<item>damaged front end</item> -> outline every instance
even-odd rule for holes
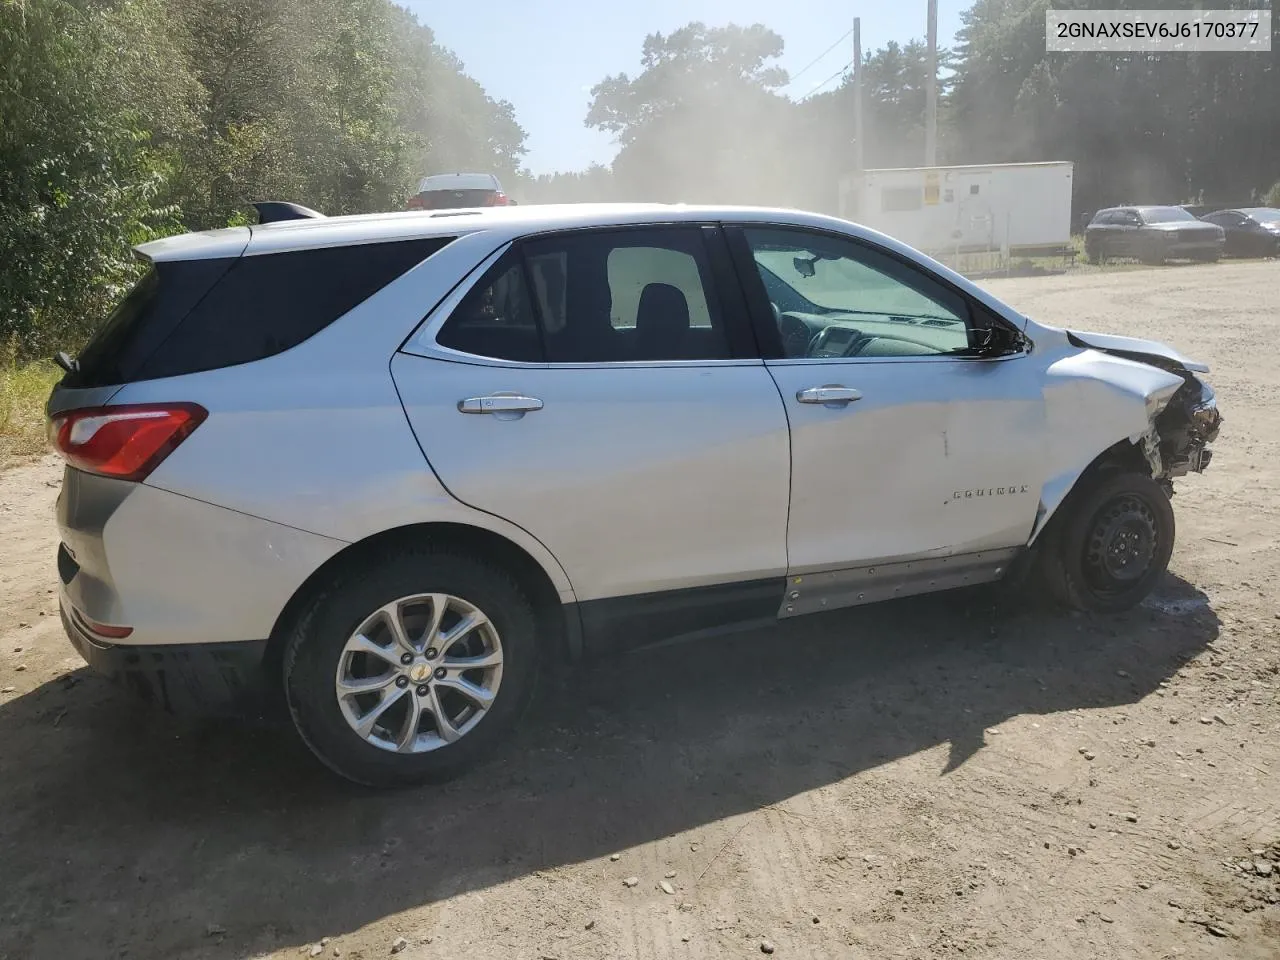
[[[1210,463],[1213,453],[1210,445],[1218,436],[1223,418],[1219,411],[1214,390],[1192,371],[1206,372],[1207,367],[1193,363],[1164,345],[1130,338],[1068,332],[1073,344],[1156,367],[1181,377],[1184,382],[1156,412],[1149,431],[1141,437],[1141,447],[1155,479],[1165,481],[1194,472],[1203,472]]]
[[[1185,381],[1154,421],[1153,426],[1158,439],[1159,473],[1153,473],[1158,479],[1179,477],[1191,472],[1202,472],[1210,463],[1213,453],[1210,444],[1217,438],[1223,418],[1218,410],[1215,393],[1209,385],[1188,371],[1175,371],[1183,373]]]

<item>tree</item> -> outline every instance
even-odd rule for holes
[[[782,53],[783,39],[762,25],[711,27],[696,21],[668,35],[652,34],[644,41],[641,73],[634,78],[621,74],[608,77],[593,87],[586,125],[614,133],[621,148],[613,166],[617,196],[632,199],[771,202],[786,195],[784,153],[771,133],[786,121],[788,102],[778,92],[787,80],[785,71],[770,63]]]
[[[295,200],[334,214],[398,209],[416,175],[433,165],[490,170],[514,177],[525,140],[510,104],[494,101],[410,14],[388,0],[0,0],[0,339],[17,338],[20,358],[79,345],[138,272],[129,247],[162,234],[254,222],[248,203],[263,199]]]
[[[610,167],[595,163],[582,172],[566,172],[536,176],[522,175],[517,181],[521,202],[534,203],[590,203],[609,202],[617,199],[615,179]]]
[[[963,162],[1004,162],[1012,160],[1071,160],[1075,162],[1074,204],[1078,213],[1117,203],[1179,203],[1199,198],[1207,202],[1244,203],[1259,195],[1275,174],[1274,155],[1280,143],[1280,69],[1274,55],[1258,53],[1045,53],[1043,30],[1047,0],[978,0],[963,16],[951,117],[956,156]],[[1146,9],[1144,0],[1118,0],[1121,8]],[[1240,2],[1231,5],[1252,9],[1255,4]]]
[[[491,99],[479,83],[466,74],[463,64],[453,53],[438,44],[430,28],[422,25],[407,11],[397,8],[392,11],[397,49],[398,77],[396,87],[396,102],[400,126],[415,138],[410,162],[417,176],[438,172],[493,172],[506,182],[515,182],[527,135],[515,120],[514,107],[508,102]]]
[[[166,39],[146,16],[155,6],[144,2],[80,6],[63,0],[0,4],[0,228],[0,340],[16,339],[21,357],[75,344],[85,324],[98,321],[134,273],[128,246],[175,228],[177,212],[161,203],[167,176],[167,156],[141,122],[135,95],[143,105],[158,98],[116,79],[116,69],[146,71],[149,60],[171,52]],[[183,80],[175,69],[175,97],[161,114],[171,131],[186,124],[182,111]]]
[[[867,55],[863,64],[863,163],[866,168],[920,166],[924,161],[928,63],[926,44],[913,40],[904,45],[891,42]],[[788,140],[805,148],[792,153],[804,191],[793,201],[799,206],[832,213],[837,211],[837,182],[854,168],[854,83],[851,69],[835,89],[808,97],[797,104]],[[945,161],[950,145],[946,122],[951,84],[947,72],[951,63],[951,54],[945,49],[938,51],[938,62],[943,74],[938,80],[939,154]]]

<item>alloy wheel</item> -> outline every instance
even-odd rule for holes
[[[413,754],[428,752],[453,743],[472,731],[484,718],[498,694],[503,672],[503,650],[500,635],[488,617],[476,606],[454,595],[430,593],[405,596],[382,606],[369,615],[348,638],[339,657],[334,689],[342,714],[353,731],[372,746],[388,751]]]

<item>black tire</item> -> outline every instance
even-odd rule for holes
[[[1051,524],[1040,547],[1039,567],[1042,581],[1053,598],[1066,607],[1089,612],[1116,612],[1134,607],[1146,597],[1163,576],[1171,556],[1176,532],[1173,508],[1164,487],[1146,475],[1133,472],[1111,473],[1099,476],[1071,494]],[[1120,560],[1108,554],[1108,548],[1116,547],[1123,556],[1126,543],[1132,546],[1139,567],[1118,571]]]
[[[385,787],[440,782],[452,778],[479,761],[513,729],[527,708],[536,686],[540,655],[536,612],[524,589],[504,570],[476,558],[423,546],[399,549],[372,565],[354,565],[337,576],[315,597],[288,637],[283,658],[283,677],[288,707],[300,736],[317,757],[339,775],[364,786]],[[491,706],[470,731],[455,741],[426,752],[400,754],[372,745],[355,732],[344,716],[335,693],[336,674],[346,641],[372,612],[397,599],[423,593],[450,594],[476,606],[488,617],[500,638],[503,660],[501,680]]]
[[[1149,242],[1144,247],[1140,259],[1143,264],[1150,265],[1163,265],[1166,260],[1166,251],[1165,244],[1162,238],[1158,238]]]

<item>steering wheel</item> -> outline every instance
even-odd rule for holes
[[[782,341],[783,355],[787,358],[807,357],[812,334],[810,329],[804,322],[793,316],[786,314],[780,314],[778,321],[779,330]]]

